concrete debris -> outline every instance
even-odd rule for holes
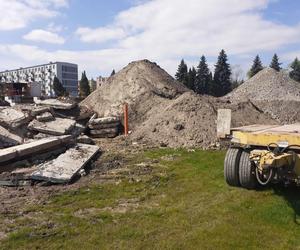
[[[39,105],[43,105],[51,107],[55,109],[69,110],[74,108],[78,105],[74,102],[69,102],[56,99],[48,99],[42,100],[38,98],[35,97],[34,100],[35,103]]]
[[[50,112],[50,108],[48,107],[39,106],[31,110],[31,114],[32,116],[36,116],[46,112]]]
[[[85,135],[81,135],[77,138],[77,142],[80,143],[86,144],[95,145],[95,143],[93,139]]]
[[[86,126],[79,123],[76,123],[74,128],[72,132],[73,137],[77,137],[81,134],[85,132],[86,128]]]
[[[6,129],[1,126],[0,127],[0,148],[4,148],[18,145],[23,143],[23,138],[17,135],[12,133]]]
[[[14,108],[9,107],[7,108],[1,108],[0,111],[0,125],[1,125],[12,128],[16,128],[28,122],[30,118],[30,117],[28,114],[24,113],[21,111]]]
[[[81,169],[85,167],[88,162],[97,154],[99,150],[99,146],[87,145],[83,144],[79,144],[74,147],[69,149],[63,154],[54,160],[44,163],[39,166],[39,170],[35,171],[30,177],[34,180],[48,181],[54,183],[66,183],[72,180],[72,179]]]
[[[29,129],[39,132],[47,134],[56,135],[62,135],[69,134],[73,128],[74,128],[76,123],[75,121],[70,119],[56,118],[55,120],[47,122],[40,122],[36,120],[33,120],[28,126]]]
[[[40,122],[44,122],[53,121],[55,119],[51,113],[50,112],[46,112],[40,115],[36,116],[36,120]]]
[[[90,134],[94,137],[103,138],[113,138],[117,136],[119,132],[120,123],[120,119],[117,117],[110,117],[94,118],[94,116],[93,116],[88,123],[88,126],[90,130]]]
[[[0,162],[1,164],[5,162],[12,161],[12,160],[16,161],[21,158],[32,156],[35,154],[39,154],[43,152],[48,151],[51,149],[63,146],[71,142],[72,137],[70,136],[58,136],[60,137],[55,137],[47,138],[36,141],[29,143],[16,146],[0,150]]]

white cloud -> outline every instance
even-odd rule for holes
[[[0,16],[0,30],[12,30],[21,28],[26,27],[28,23],[37,19],[42,18],[52,18],[58,15],[60,13],[56,10],[59,8],[68,6],[68,0],[42,0],[44,1],[38,0],[0,0],[0,9],[4,12]]]
[[[37,29],[33,30],[27,34],[22,37],[26,40],[37,42],[41,42],[55,44],[63,44],[65,43],[65,39],[56,33],[45,30],[40,29]]]
[[[95,29],[93,29],[85,27],[79,27],[75,33],[79,36],[81,41],[84,42],[95,42],[100,43],[112,40],[121,39],[125,37],[126,36],[125,32],[122,28],[112,27],[103,27]]]
[[[275,23],[266,19],[262,14],[272,0],[209,0],[153,0],[145,1],[127,10],[121,12],[115,17],[114,21],[106,26],[94,29],[86,27],[77,29],[76,33],[83,42],[102,42],[115,39],[114,45],[107,49],[76,51],[65,50],[49,51],[32,46],[16,45],[0,45],[0,65],[6,65],[5,54],[9,50],[8,58],[16,58],[17,67],[25,65],[50,61],[68,61],[78,63],[81,67],[94,75],[100,73],[110,73],[113,68],[119,69],[132,60],[147,58],[151,60],[156,61],[170,73],[174,74],[180,59],[184,58],[191,61],[190,56],[194,58],[203,54],[215,57],[223,47],[229,56],[234,55],[240,58],[251,56],[264,52],[278,52],[282,48],[291,44],[300,42],[300,27]],[[246,58],[247,62],[252,63]]]

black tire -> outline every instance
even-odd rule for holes
[[[241,148],[229,148],[227,151],[226,156],[224,162],[224,176],[226,181],[228,185],[238,187],[240,186],[239,175],[239,163],[242,150]]]
[[[255,166],[251,162],[249,158],[250,155],[249,152],[245,151],[243,151],[240,158],[239,169],[239,177],[240,183],[243,188],[250,189],[254,189],[256,188],[258,183],[255,174]]]

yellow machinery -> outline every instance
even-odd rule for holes
[[[280,125],[254,125],[235,128],[230,128],[231,116],[230,110],[218,110],[218,137],[230,141],[231,145],[227,152],[224,163],[224,176],[227,183],[232,186],[241,186],[245,188],[252,189],[260,185],[266,185],[270,183],[275,183],[282,182],[286,184],[294,183],[300,186],[300,124]]]

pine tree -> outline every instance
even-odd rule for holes
[[[53,88],[55,95],[59,97],[61,96],[65,96],[67,94],[66,90],[63,86],[62,84],[56,76],[55,76],[53,80]]]
[[[81,97],[85,97],[89,95],[90,93],[90,89],[89,82],[86,76],[86,72],[84,71],[82,74],[82,76],[79,84],[80,90],[80,95]]]
[[[261,61],[259,55],[257,55],[254,60],[251,68],[248,73],[249,78],[253,77],[255,75],[264,68],[263,67],[263,66]]]
[[[116,74],[115,70],[114,68],[110,76],[112,76]]]
[[[295,57],[295,59],[290,66],[292,70],[291,70],[289,75],[290,75],[291,78],[299,82],[300,82],[300,62],[297,57],[296,59]]]
[[[280,71],[281,69],[280,65],[282,64],[280,62],[279,64],[279,59],[276,53],[275,53],[273,57],[271,62],[270,67],[277,71]]]
[[[210,82],[211,84],[212,77],[211,73],[206,62],[206,59],[204,55],[201,58],[201,59],[197,68],[197,74],[196,78],[195,87],[194,89],[196,93],[201,94],[208,94],[208,89]]]
[[[191,69],[190,67],[188,74],[188,78],[186,87],[188,87],[190,89],[195,91],[195,84],[197,73],[196,69],[194,68],[196,67],[192,67]]]
[[[213,82],[211,88],[212,92],[211,94],[215,96],[223,96],[230,92],[232,88],[231,87],[231,81],[230,79],[231,75],[231,71],[230,66],[228,62],[227,56],[224,50],[222,50],[219,55],[218,58],[217,64],[215,65],[215,69]]]
[[[184,63],[184,59],[182,59],[181,62],[178,67],[177,73],[175,75],[176,80],[177,80],[182,83],[186,85],[187,85],[188,75],[188,68],[185,62]]]

